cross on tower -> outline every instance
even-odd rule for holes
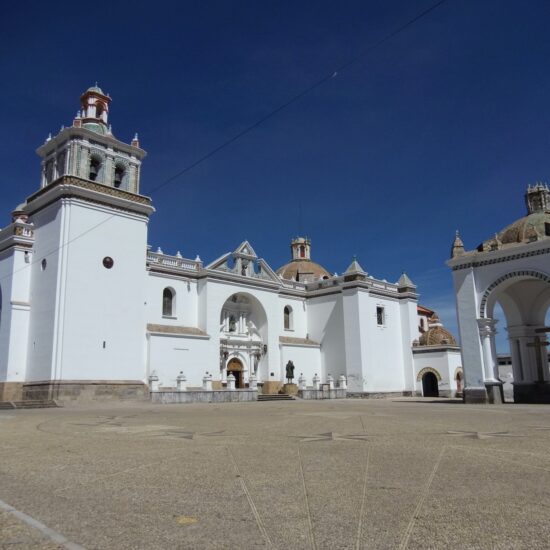
[[[527,345],[527,347],[531,347],[535,348],[537,367],[537,372],[538,378],[537,382],[541,383],[545,383],[544,372],[544,361],[546,358],[546,365],[548,365],[548,360],[547,355],[546,348],[550,343],[543,337],[536,335],[533,343]],[[544,334],[550,331],[550,327],[545,327],[540,329],[536,329],[535,333],[540,333]]]

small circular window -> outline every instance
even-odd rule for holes
[[[114,260],[110,257],[108,256],[103,259],[103,266],[108,269],[110,269],[112,268],[114,264]]]
[[[41,264],[41,268],[43,272],[46,269],[47,265],[47,261],[44,257],[44,259],[42,259]]]

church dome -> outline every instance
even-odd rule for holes
[[[331,277],[327,270],[318,264],[310,260],[293,260],[284,265],[275,272],[284,279],[293,280],[304,282],[311,282],[326,277]]]
[[[496,250],[502,245],[508,245],[531,242],[540,240],[550,237],[550,193],[546,185],[538,183],[533,186],[529,186],[525,196],[527,211],[527,215],[507,226],[492,238],[485,241],[478,247],[478,251]]]
[[[291,241],[290,245],[292,260],[278,269],[276,273],[284,279],[290,280],[294,280],[302,282],[312,282],[324,278],[329,278],[330,275],[326,269],[311,260],[311,241],[306,237],[296,237]]]
[[[419,346],[457,346],[456,340],[448,330],[443,327],[437,316],[433,316],[430,321],[428,330],[421,335],[419,339]]]
[[[105,95],[101,88],[97,84],[93,86],[92,86],[87,89],[87,92],[93,92],[98,93],[102,95]]]

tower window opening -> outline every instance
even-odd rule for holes
[[[89,179],[92,181],[97,181],[99,174],[101,166],[101,160],[95,157],[92,157],[90,161],[89,175]]]
[[[304,258],[305,256],[305,246],[303,245],[302,244],[299,248],[299,253],[301,258]]]
[[[123,182],[125,174],[125,167],[121,165],[117,165],[115,168],[114,181],[114,187],[116,188],[120,188]]]
[[[102,115],[104,111],[104,107],[101,103],[97,103],[96,108],[96,118],[102,118]]]
[[[162,313],[164,317],[173,317],[174,303],[175,293],[172,289],[167,287],[163,291],[163,304]]]
[[[385,312],[384,307],[378,306],[376,309],[377,326],[383,326],[385,323]]]

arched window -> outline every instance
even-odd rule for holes
[[[289,306],[285,306],[284,309],[284,329],[287,330],[292,330],[293,326],[293,318],[292,308]]]
[[[118,164],[115,166],[114,181],[114,186],[115,188],[119,188],[121,187],[123,183],[125,178],[126,170],[125,166],[122,164]]]
[[[103,104],[98,102],[96,105],[96,118],[102,118],[102,115],[104,111],[104,106]]]
[[[172,317],[174,308],[175,291],[168,287],[163,290],[163,316],[168,317]]]
[[[303,258],[305,257],[305,246],[303,245],[301,245],[299,249],[300,253],[300,257]]]
[[[93,156],[90,160],[89,175],[89,179],[92,181],[97,181],[100,173],[101,167],[101,159],[95,156]]]

